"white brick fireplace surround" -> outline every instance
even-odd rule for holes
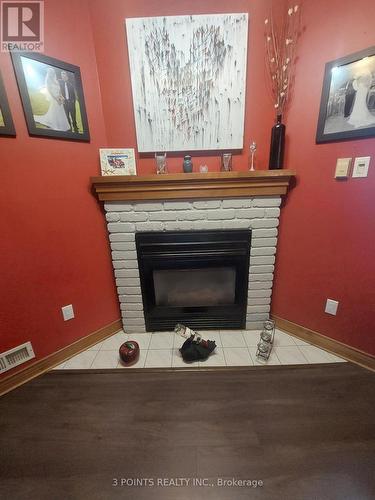
[[[133,333],[145,331],[142,298],[135,241],[136,232],[148,231],[238,229],[252,229],[246,329],[256,329],[261,327],[263,321],[269,317],[280,211],[281,196],[251,196],[253,197],[197,200],[133,202],[117,201],[108,201],[104,204],[108,226],[109,236],[112,252],[112,258],[125,333]]]

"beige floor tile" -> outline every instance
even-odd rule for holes
[[[259,330],[256,330],[252,331],[245,331],[243,332],[243,336],[245,340],[246,345],[250,347],[251,346],[257,346],[258,343],[260,339],[260,335],[261,331]]]
[[[241,348],[224,348],[224,355],[227,366],[249,366],[254,364],[248,350],[245,346]]]
[[[294,346],[296,345],[293,337],[277,329],[275,331],[274,346],[276,347],[283,346]]]
[[[104,350],[98,352],[95,357],[90,368],[95,369],[104,369],[108,368],[109,369],[116,368],[118,364],[119,360],[119,355],[118,350]]]
[[[153,350],[148,350],[148,351],[145,363],[145,368],[170,368],[172,365],[172,349],[157,349]]]
[[[301,351],[309,363],[324,363],[344,361],[342,359],[327,352],[315,346],[307,345],[309,346],[299,346],[300,351]]]
[[[307,360],[299,349],[296,345],[292,346],[281,346],[279,347],[275,346],[274,349],[278,359],[279,359],[281,364],[309,364]]]
[[[103,341],[101,347],[100,346],[100,351],[104,351],[108,350],[110,351],[114,350],[118,350],[120,347],[128,338],[127,334],[126,334],[122,331],[117,333]]]
[[[332,362],[347,362],[347,360],[338,356],[335,355],[326,351],[325,350],[326,355],[331,361]]]
[[[237,330],[232,330],[234,331],[220,331],[220,335],[223,348],[228,347],[246,347],[245,341],[241,330],[235,331]]]
[[[89,369],[97,353],[97,351],[83,351],[83,352],[75,356],[67,361],[64,367],[64,369]]]
[[[295,345],[300,346],[308,346],[311,345],[307,342],[303,340],[293,336],[293,338]]]
[[[173,332],[155,332],[151,334],[151,338],[149,346],[149,349],[153,350],[156,349],[171,349],[173,346],[176,334]]]

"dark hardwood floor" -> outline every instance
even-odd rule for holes
[[[373,373],[349,364],[332,364],[292,367],[259,368],[244,370],[137,372],[130,370],[102,373],[52,372],[0,398],[0,498],[5,500],[134,499],[178,500],[193,499],[235,499],[358,500],[375,498],[375,389]],[[263,486],[220,486],[220,479],[263,480]],[[157,481],[163,478],[167,480],[190,479],[189,486],[160,486]],[[113,486],[115,478],[120,483],[121,479],[150,481],[145,486]],[[193,486],[193,478],[206,479],[208,486]]]

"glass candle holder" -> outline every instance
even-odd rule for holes
[[[221,170],[227,172],[232,170],[232,154],[230,153],[224,153],[222,156],[222,161]]]
[[[260,336],[263,341],[273,344],[274,338],[275,323],[271,320],[265,320],[263,324],[263,329]]]
[[[166,174],[167,172],[167,162],[166,157],[167,157],[166,153],[155,153],[156,169],[156,173],[159,174]]]
[[[265,342],[261,340],[258,344],[257,346],[256,357],[263,360],[267,361],[269,358],[271,352],[272,346],[272,344]]]

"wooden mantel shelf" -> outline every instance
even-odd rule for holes
[[[132,201],[192,199],[213,198],[226,198],[256,196],[277,195],[286,194],[291,179],[296,173],[292,170],[259,170],[252,172],[221,172],[153,175],[147,176],[104,176],[91,178],[91,184],[99,199],[103,201]]]

